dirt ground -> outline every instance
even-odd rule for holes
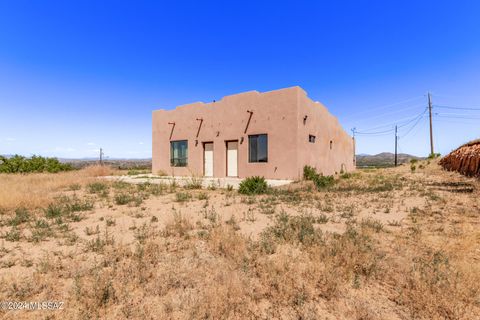
[[[63,301],[61,310],[0,310],[4,319],[128,319],[471,319],[480,318],[480,181],[442,170],[435,161],[422,161],[396,168],[363,170],[337,177],[333,186],[318,190],[310,181],[302,181],[269,190],[265,195],[245,196],[232,189],[201,188],[196,184],[181,186],[169,184],[134,184],[110,181],[79,173],[72,177],[62,174],[43,176],[0,176],[0,207],[0,301],[23,301],[28,302]],[[19,206],[12,205],[8,195],[23,178],[38,182],[27,192],[17,192]],[[52,176],[63,182],[43,190],[42,178],[51,180]]]

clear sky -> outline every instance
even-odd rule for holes
[[[191,1],[46,1],[0,0],[0,154],[37,154],[62,157],[93,157],[101,146],[109,157],[143,158],[151,156],[151,110],[198,101],[208,102],[226,95],[251,90],[265,91],[297,85],[303,87],[312,99],[323,102],[349,132],[355,126],[359,132],[374,134],[357,135],[357,153],[375,153],[393,150],[393,124],[400,124],[400,151],[418,155],[427,155],[429,150],[427,117],[414,118],[425,110],[428,90],[433,93],[435,150],[444,154],[460,144],[480,136],[480,110],[438,108],[442,106],[480,109],[480,1],[238,1]]]

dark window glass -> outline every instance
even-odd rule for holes
[[[170,158],[171,166],[178,167],[183,167],[187,166],[188,162],[188,142],[187,140],[183,140],[181,141],[172,141],[170,142],[171,146],[171,156]]]
[[[249,135],[249,162],[268,162],[268,138],[267,134],[262,134],[258,135]]]
[[[316,137],[313,135],[309,135],[309,142],[311,143],[315,143],[315,141]]]

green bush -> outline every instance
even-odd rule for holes
[[[304,179],[307,180],[313,181],[317,189],[322,189],[327,188],[331,186],[335,183],[334,177],[332,176],[323,176],[323,175],[316,172],[315,168],[306,165],[303,170],[304,174]]]
[[[307,180],[313,181],[318,174],[317,175],[316,169],[310,166],[306,165],[305,165],[303,169],[303,177],[306,181]]]
[[[16,173],[45,172],[56,173],[62,171],[68,171],[74,168],[69,164],[65,164],[60,162],[55,158],[47,158],[33,155],[30,159],[19,155],[16,155],[10,158],[7,158],[3,156],[0,156],[0,173]]]
[[[267,182],[266,181],[264,177],[254,176],[253,177],[249,177],[241,181],[238,192],[242,194],[250,195],[257,194],[262,194],[267,192],[268,188]]]
[[[317,175],[319,176],[315,177],[313,181],[317,189],[322,189],[330,187],[334,185],[335,181],[333,176],[329,176]]]

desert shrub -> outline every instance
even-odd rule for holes
[[[188,201],[191,197],[190,193],[186,192],[178,192],[177,194],[176,192],[176,197],[175,201],[179,202],[183,202]]]
[[[191,176],[187,181],[184,187],[187,189],[201,189],[202,187],[202,183],[203,179],[201,177]]]
[[[59,205],[55,203],[51,203],[53,204],[49,204],[47,208],[43,211],[45,211],[45,215],[46,217],[51,219],[53,218],[57,218],[61,216],[62,216],[63,212],[62,207]]]
[[[129,171],[128,169],[127,175],[137,175],[144,174],[148,174],[151,172],[148,170],[142,170],[134,169],[130,169]]]
[[[149,182],[145,182],[137,185],[137,190],[149,194],[155,195],[155,196],[163,194],[166,188],[166,185],[162,183],[158,184],[153,184]]]
[[[96,194],[100,194],[107,191],[108,190],[108,186],[106,183],[100,182],[92,182],[87,185],[87,189],[89,193]]]
[[[254,176],[253,177],[249,177],[243,180],[242,181],[239,186],[238,192],[242,194],[252,195],[255,194],[262,194],[267,192],[268,188],[267,182],[266,181],[264,177]]]
[[[315,168],[311,167],[312,166],[305,165],[303,169],[303,177],[306,181],[307,180],[313,181],[316,176],[318,175]]]
[[[15,155],[15,156],[8,158],[0,155],[0,173],[18,173],[43,172],[56,173],[62,171],[66,171],[73,170],[73,167],[69,164],[65,164],[60,162],[55,158],[47,158],[35,155],[30,158],[24,157],[19,155]]]
[[[333,176],[323,176],[323,175],[316,172],[315,168],[314,168],[307,165],[305,166],[304,167],[304,173],[303,175],[305,180],[309,180],[313,182],[318,190],[323,189],[330,187],[334,185],[335,181]]]
[[[15,242],[20,240],[21,234],[19,230],[15,227],[12,227],[10,231],[7,231],[4,235],[5,240],[12,242]]]
[[[315,218],[307,215],[295,216],[291,216],[282,210],[282,212],[275,217],[274,224],[266,229],[262,235],[264,240],[274,240],[274,242],[279,242],[298,243],[306,245],[321,241],[321,231],[314,228]]]
[[[322,189],[327,188],[334,185],[335,181],[333,176],[328,176],[318,175],[313,181],[317,189]]]
[[[13,218],[9,221],[9,225],[13,226],[17,226],[30,220],[30,215],[28,210],[22,207],[23,208],[17,208],[15,211],[15,217]]]
[[[130,194],[124,193],[119,193],[114,195],[114,200],[117,205],[124,205],[129,203],[135,201],[136,197]]]
[[[167,222],[164,229],[161,234],[165,237],[175,236],[184,237],[188,237],[189,232],[193,229],[193,225],[190,222],[190,221],[180,214],[178,213],[174,213],[173,218],[171,221]]]
[[[66,218],[73,221],[79,221],[81,217],[76,214],[77,212],[86,211],[93,209],[94,203],[88,200],[82,200],[75,196],[73,197],[62,196],[57,198],[55,202],[51,203],[44,209],[45,217],[49,219]]]

